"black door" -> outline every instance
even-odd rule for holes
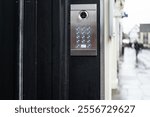
[[[17,84],[18,86],[17,73],[17,52],[18,34],[18,17],[18,2],[17,4],[16,0],[8,0],[10,1],[4,0],[0,0],[0,99],[16,99],[18,98],[17,93],[18,95],[18,91]]]
[[[0,98],[3,99],[19,99],[19,96],[22,95],[23,99],[47,99],[51,100],[64,99],[100,99],[101,95],[101,84],[101,68],[101,54],[100,47],[101,49],[100,31],[100,0],[34,0],[25,0],[24,4],[23,37],[23,55],[22,72],[23,76],[20,78],[19,73],[19,42],[19,26],[20,22],[18,13],[21,7],[18,6],[18,2],[14,0],[14,2],[8,4],[8,3],[1,0],[6,6],[0,7],[0,15],[3,17],[0,22],[2,27],[0,27],[0,41],[2,46],[0,46],[1,50],[1,69],[0,80],[1,85],[0,93],[1,91]],[[81,56],[83,55],[73,56],[71,54],[71,34],[70,27],[71,27],[70,6],[74,4],[96,4],[97,12],[96,23],[97,27],[96,50],[96,55],[92,56]],[[20,79],[24,82],[21,84],[23,90],[20,90]],[[5,14],[7,11],[8,15]],[[22,91],[22,93],[18,92]]]

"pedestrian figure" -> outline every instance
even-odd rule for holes
[[[134,46],[136,54],[136,60],[137,62],[137,57],[139,53],[140,49],[140,45],[137,40],[136,42],[135,40]]]
[[[126,45],[122,44],[122,57],[124,54],[124,50],[125,46]]]

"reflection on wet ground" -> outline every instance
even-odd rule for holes
[[[112,99],[117,100],[137,100],[137,99],[141,100],[145,100],[150,99],[150,60],[149,56],[150,54],[150,50],[143,50],[139,53],[138,58],[136,61],[135,50],[131,48],[125,48],[125,52],[124,56],[120,62],[119,69],[118,79],[119,81],[118,89],[117,90],[113,90],[112,97]]]

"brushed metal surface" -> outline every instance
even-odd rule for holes
[[[96,10],[97,9],[97,5],[95,4],[75,4],[71,5],[71,10],[81,10],[83,8],[87,10]]]
[[[70,17],[71,23],[71,34],[70,38],[71,46],[71,50],[70,52],[72,56],[96,56],[97,54],[97,4],[75,4],[71,5],[71,13]],[[83,17],[82,19],[81,13],[83,13]]]

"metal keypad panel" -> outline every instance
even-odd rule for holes
[[[88,49],[92,47],[91,40],[91,27],[89,26],[84,26],[82,27],[76,27],[76,48],[79,49],[83,49],[87,48]]]
[[[70,38],[71,44],[71,55],[74,56],[96,56],[97,54],[97,5],[95,4],[83,4],[77,5],[79,4],[74,4],[72,5],[71,6],[71,16],[71,34]]]

